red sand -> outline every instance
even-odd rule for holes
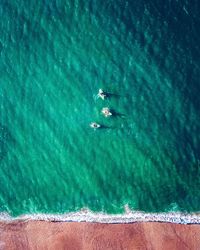
[[[69,250],[127,250],[141,250],[145,249],[150,250],[174,250],[178,249],[183,250],[187,249],[196,250],[200,249],[200,225],[184,225],[168,223],[158,223],[154,222],[148,223],[116,224],[106,224],[71,222],[57,222],[35,221],[30,221],[26,222],[0,223],[0,250],[24,250],[28,249],[47,250],[60,250],[64,249]]]

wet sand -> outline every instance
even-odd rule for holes
[[[0,249],[10,250],[33,249],[44,250],[42,249],[57,250],[67,249],[72,250],[112,250],[141,250],[145,249],[156,250],[174,250],[178,249],[182,250],[189,249],[196,250],[200,249],[200,225],[185,225],[170,223],[148,222],[125,224],[105,224],[81,222],[59,222],[37,221],[30,221],[24,222],[17,221],[9,223],[1,222],[0,225]]]

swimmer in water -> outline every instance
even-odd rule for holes
[[[103,100],[106,98],[106,95],[102,89],[99,89],[98,95],[97,96]]]
[[[101,127],[98,123],[94,122],[93,122],[91,124],[90,122],[90,127],[96,129]]]
[[[101,112],[102,112],[102,114],[106,117],[112,116],[112,114],[109,108],[108,107],[104,107],[106,108],[103,108]]]

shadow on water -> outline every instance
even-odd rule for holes
[[[111,109],[112,116],[115,117],[124,118],[127,116],[125,114],[118,112],[114,111],[116,110]]]
[[[115,98],[118,98],[123,97],[121,95],[113,93],[107,92],[105,92],[105,93],[108,98],[113,98],[111,97]]]
[[[103,125],[101,123],[101,128],[100,126],[99,130],[108,129],[113,129],[115,128],[111,126]]]
[[[118,94],[109,92],[103,92],[105,93],[107,98],[126,98],[130,95],[126,94],[123,93],[123,96],[122,94]]]

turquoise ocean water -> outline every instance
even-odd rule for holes
[[[0,194],[0,211],[9,213],[14,216],[26,213],[62,213],[87,207],[94,211],[104,211],[108,213],[121,213],[125,204],[134,210],[140,210],[149,212],[184,211],[200,211],[200,205],[200,40],[200,5],[198,0],[189,1],[183,0],[150,1],[122,0],[108,1],[92,0],[29,0],[0,0],[0,7]],[[99,111],[108,105],[115,113],[114,117],[104,118]],[[104,101],[96,98],[99,87],[112,94]],[[88,126],[93,120],[103,125],[101,129],[94,131]]]

